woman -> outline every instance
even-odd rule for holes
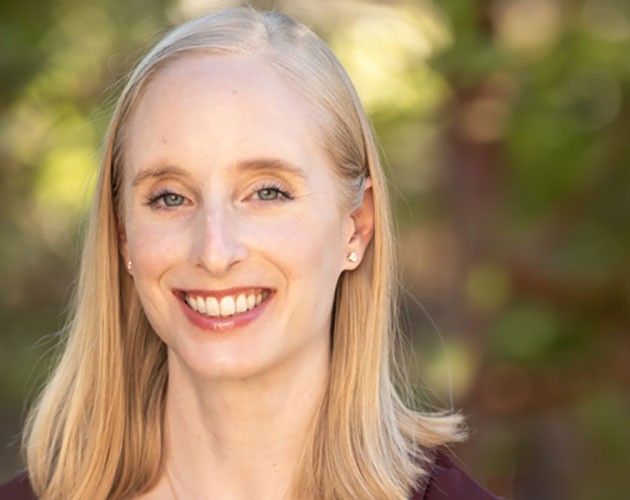
[[[386,185],[368,122],[349,79],[329,49],[310,30],[283,15],[238,8],[225,10],[187,23],[164,37],[136,68],[120,98],[109,129],[84,252],[74,314],[60,363],[28,420],[24,441],[29,473],[4,486],[4,497],[26,498],[30,483],[37,497],[48,499],[121,499],[248,498],[375,499],[492,498],[451,462],[439,448],[463,438],[459,415],[421,414],[404,406],[391,377],[394,342],[392,239]]]

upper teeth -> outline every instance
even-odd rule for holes
[[[259,305],[268,295],[267,291],[248,292],[235,295],[226,295],[219,299],[213,296],[206,297],[185,295],[185,301],[191,308],[200,313],[213,317],[225,317],[250,310]]]

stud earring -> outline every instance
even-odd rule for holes
[[[358,255],[354,252],[352,252],[348,254],[347,259],[352,263],[356,263],[358,260]]]
[[[127,269],[130,274],[132,271],[132,261],[130,260],[128,260],[127,265]]]

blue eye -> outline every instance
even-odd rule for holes
[[[157,208],[173,208],[181,206],[185,204],[186,200],[184,196],[171,192],[161,192],[148,198],[146,203],[150,206]]]
[[[161,195],[160,199],[162,199],[165,206],[170,207],[181,206],[185,200],[183,196],[173,193],[168,193]]]
[[[278,188],[270,187],[265,188],[261,189],[256,192],[256,196],[262,201],[275,201],[280,197],[284,195]]]
[[[272,184],[271,184],[264,186],[264,185],[254,191],[250,198],[256,201],[267,202],[280,202],[289,200],[293,199],[291,194],[280,187]]]

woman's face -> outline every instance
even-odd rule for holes
[[[296,362],[301,363],[328,354],[331,314],[336,283],[342,271],[357,266],[346,259],[350,250],[360,253],[366,242],[357,236],[356,219],[340,202],[338,182],[318,141],[319,134],[300,97],[277,77],[261,55],[187,56],[161,70],[147,88],[132,117],[125,145],[123,255],[131,260],[136,289],[148,319],[176,362],[205,377],[247,377]]]

